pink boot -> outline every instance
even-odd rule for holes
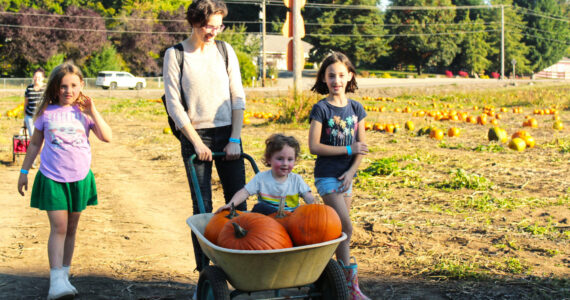
[[[349,258],[353,261],[349,266],[345,266],[340,260],[339,262],[342,267],[346,277],[347,283],[349,290],[350,300],[371,300],[370,298],[363,294],[359,287],[358,283],[357,270],[356,258],[353,256]]]

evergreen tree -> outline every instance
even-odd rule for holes
[[[512,0],[493,0],[492,5],[504,5],[504,21],[505,25],[504,32],[504,55],[505,77],[512,73],[513,67],[512,61],[516,60],[516,74],[530,74],[532,70],[529,61],[526,57],[529,51],[528,46],[522,42],[523,35],[522,30],[524,24],[522,17],[512,6]],[[497,8],[489,10],[489,14],[486,18],[486,22],[494,22],[490,28],[494,30],[488,34],[488,41],[493,49],[490,54],[489,59],[491,62],[491,71],[500,72],[501,68],[501,26],[500,22],[501,18],[501,8]]]
[[[119,71],[125,68],[125,63],[112,45],[106,45],[101,50],[94,53],[88,58],[82,69],[83,73],[85,77],[96,77],[98,72],[103,71]]]
[[[570,28],[568,20],[563,18],[561,5],[555,0],[546,0],[524,1],[518,0],[514,2],[523,8],[519,9],[518,13],[524,15],[524,19],[526,26],[523,31],[524,34],[523,41],[528,46],[530,51],[526,57],[529,59],[531,66],[533,72],[537,72],[559,61],[565,54],[570,44]]]
[[[455,14],[455,10],[447,9],[432,9],[428,10],[390,10],[387,17],[391,26],[390,33],[396,35],[390,44],[392,48],[395,61],[400,63],[409,64],[413,64],[416,68],[418,74],[422,74],[424,68],[432,66],[448,66],[455,57],[459,49],[457,44],[461,42],[461,35],[457,34],[458,27],[448,25],[454,23]],[[393,0],[392,6],[416,6],[420,7],[433,6],[451,6],[451,0]]]
[[[490,64],[490,61],[486,58],[489,54],[491,47],[486,40],[487,32],[484,32],[486,28],[482,19],[478,19],[472,22],[469,16],[471,14],[467,13],[466,18],[462,23],[467,26],[462,27],[468,32],[460,45],[461,52],[458,55],[456,59],[457,64],[462,68],[466,69],[472,75],[479,74],[483,74],[484,72]]]
[[[387,45],[390,40],[384,36],[386,32],[383,27],[383,16],[379,10],[366,8],[360,9],[350,9],[342,8],[331,8],[323,9],[321,15],[316,18],[316,21],[306,21],[306,23],[315,23],[319,25],[306,25],[306,36],[304,40],[313,45],[310,54],[310,61],[319,62],[331,51],[338,51],[347,55],[356,66],[360,66],[366,64],[373,64],[381,56],[386,54],[389,48]],[[375,0],[365,0],[357,1],[343,0],[340,4],[361,5],[372,6],[376,4]]]

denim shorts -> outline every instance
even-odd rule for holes
[[[315,179],[315,185],[319,194],[322,196],[333,193],[343,193],[347,196],[351,196],[352,192],[352,182],[347,191],[340,190],[342,182],[336,178],[332,177],[319,177]]]

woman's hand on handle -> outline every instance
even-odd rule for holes
[[[238,143],[230,142],[224,147],[224,151],[226,154],[225,159],[228,160],[235,160],[241,157],[241,149],[239,144]]]
[[[194,148],[196,153],[197,158],[202,161],[212,161],[212,151],[200,140],[198,143],[194,144]]]

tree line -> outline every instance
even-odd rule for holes
[[[539,71],[551,65],[570,53],[570,28],[568,4],[566,0],[491,0],[490,5],[481,0],[394,0],[384,9],[378,9],[376,0],[312,0],[302,10],[306,35],[303,39],[314,46],[310,53],[310,61],[319,62],[329,51],[340,51],[347,54],[358,68],[392,69],[413,67],[417,72],[465,71],[473,75],[500,71],[501,11],[498,5],[504,5],[504,20],[505,70],[508,75],[515,60],[517,74],[528,74]],[[79,65],[87,77],[94,77],[99,70],[127,70],[137,75],[156,76],[161,75],[162,57],[166,48],[186,38],[190,29],[184,18],[188,1],[178,0],[149,1],[137,0],[109,0],[97,1],[75,0],[58,1],[46,0],[0,0],[0,76],[28,76],[40,65],[48,71],[65,60],[72,60]],[[257,72],[252,62],[260,50],[260,4],[241,0],[227,0],[229,14],[224,21],[229,28],[219,38],[232,44],[238,55],[244,80],[250,80]],[[280,34],[287,10],[281,1],[267,0],[268,34]]]

